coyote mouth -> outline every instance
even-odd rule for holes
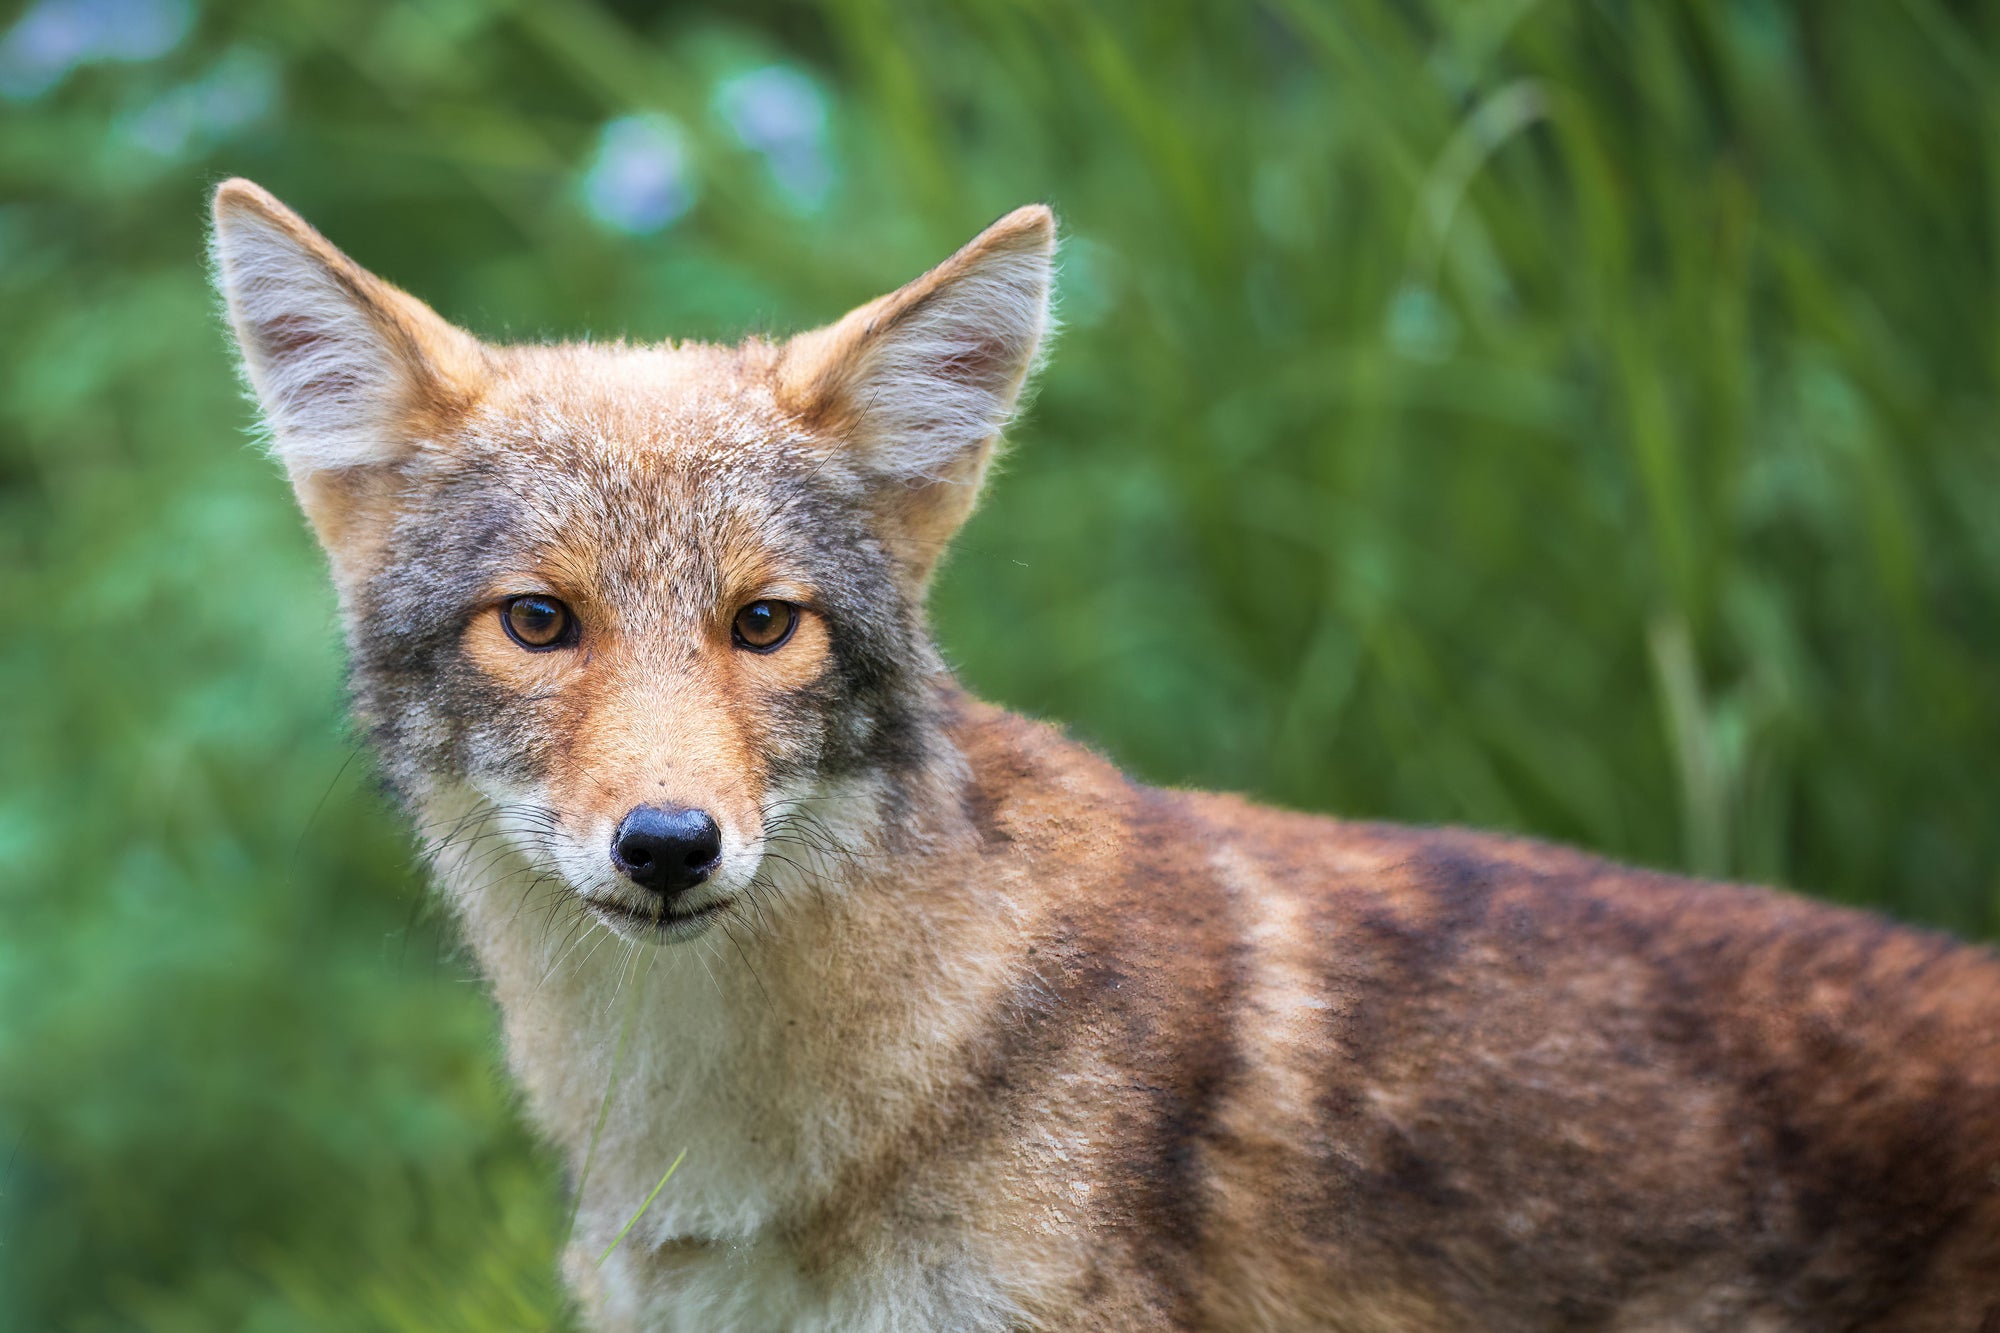
[[[722,897],[687,911],[664,910],[656,915],[617,903],[586,899],[586,906],[602,923],[627,936],[669,941],[688,940],[702,933],[734,903],[732,898]]]

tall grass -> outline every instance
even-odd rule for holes
[[[524,1328],[562,1319],[550,1259],[566,1213],[498,1075],[486,1005],[422,900],[407,841],[343,729],[330,593],[278,476],[252,449],[199,268],[203,193],[223,173],[255,175],[364,261],[488,336],[716,336],[816,322],[905,279],[1013,204],[1047,198],[1064,217],[1063,340],[1008,465],[949,568],[934,609],[941,640],[973,688],[1071,726],[1143,775],[1361,816],[1476,823],[1565,839],[1648,864],[1775,881],[1981,936],[2000,927],[2000,301],[2000,36],[1991,7],[1918,0],[1849,6],[1770,0],[1286,0],[1253,8],[1172,0],[713,5],[654,19],[636,2],[238,3],[206,7],[178,47],[149,63],[97,64],[7,106],[0,162],[0,561],[7,629],[0,659],[0,1323],[11,1328]],[[672,226],[628,237],[594,221],[579,182],[608,120],[642,111],[678,123],[693,204]],[[776,66],[827,126],[785,152],[744,144],[727,116],[744,74]]]

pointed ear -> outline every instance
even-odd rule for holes
[[[900,552],[921,587],[947,540],[970,513],[999,434],[1012,414],[1050,324],[1049,294],[1055,244],[1055,219],[1047,207],[1033,204],[1006,215],[939,266],[905,287],[855,310],[831,326],[796,337],[784,347],[778,366],[779,401],[814,428],[838,440],[875,487],[886,519],[907,548]]]
[[[450,325],[417,300],[362,269],[271,195],[246,179],[224,182],[213,199],[212,272],[236,334],[246,378],[260,403],[276,453],[285,463],[306,511],[331,551],[364,471],[396,463],[476,401],[485,377],[485,352],[477,340]]]

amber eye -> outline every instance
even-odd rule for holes
[[[514,597],[503,602],[500,608],[502,623],[509,636],[520,646],[531,651],[545,651],[568,646],[576,640],[576,621],[567,606],[555,598],[537,594]]]
[[[771,652],[784,644],[796,627],[799,617],[798,608],[791,603],[773,600],[761,600],[746,605],[736,615],[733,626],[733,637],[739,646],[758,652]]]

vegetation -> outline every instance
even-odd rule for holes
[[[0,685],[0,1326],[24,1329],[520,1329],[563,1321],[551,1259],[565,1220],[556,1172],[517,1122],[484,999],[423,897],[408,838],[344,728],[332,595],[281,478],[253,445],[200,264],[205,192],[226,173],[263,181],[364,262],[493,338],[729,336],[815,323],[918,272],[1013,204],[1046,198],[1065,219],[1064,336],[1007,468],[938,591],[939,636],[976,691],[1070,725],[1142,775],[1355,815],[1518,828],[1654,865],[1774,881],[1980,936],[2000,919],[2000,8],[1935,0],[1271,0],[960,0],[648,6],[598,0],[33,0],[0,48],[0,574],[8,617]]]

